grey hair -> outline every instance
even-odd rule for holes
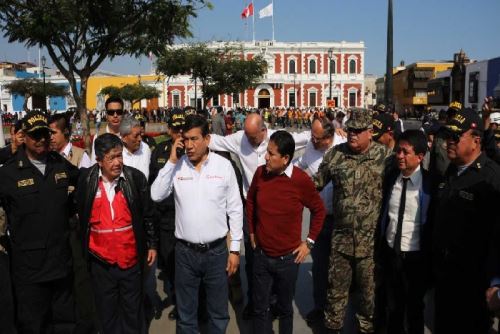
[[[132,128],[136,127],[140,127],[140,123],[137,119],[130,115],[128,115],[123,117],[120,124],[119,129],[120,134],[122,137],[127,135],[131,133],[132,132]]]

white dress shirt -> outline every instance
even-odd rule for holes
[[[98,136],[98,134],[96,133],[93,138],[92,146],[91,157],[90,155],[91,165],[92,165],[96,163],[95,146],[95,141]],[[110,133],[114,134],[120,138],[121,138],[120,134],[111,132],[107,124],[106,126],[105,133]]]
[[[256,148],[251,145],[243,130],[237,132],[228,136],[222,136],[211,134],[209,146],[210,149],[216,151],[228,151],[238,156],[240,160],[243,170],[243,189],[244,195],[246,198],[253,177],[258,167],[265,164],[265,157],[270,136],[276,131],[274,130],[267,129],[267,136],[263,142]],[[310,130],[298,133],[291,133],[295,141],[295,150],[303,149],[310,139]]]
[[[85,151],[84,151],[78,167],[79,168],[88,168],[92,166],[92,164],[88,155]],[[70,156],[71,154],[72,144],[73,143],[69,142],[60,153],[62,156],[69,160],[71,158]]]
[[[422,188],[422,173],[419,166],[409,178],[407,185],[405,208],[403,219],[401,237],[401,251],[416,251],[420,250],[420,235],[421,221],[420,192]],[[389,223],[386,232],[386,239],[390,247],[393,248],[394,244],[398,220],[399,207],[401,196],[402,186],[403,188],[402,174],[400,174],[395,182],[390,199],[388,213]]]
[[[148,145],[141,141],[139,149],[132,154],[124,145],[123,148],[123,161],[124,165],[135,168],[141,171],[145,176],[147,180],[149,176],[149,167],[150,163],[151,151]]]
[[[112,221],[114,218],[114,211],[112,203],[116,194],[116,188],[118,184],[118,182],[120,178],[124,178],[124,176],[123,172],[121,173],[119,177],[116,178],[112,181],[104,180],[106,179],[102,176],[102,172],[99,168],[99,180],[102,180],[104,189],[105,189],[107,199],[108,199],[110,207]],[[102,196],[100,188],[98,187],[95,197],[99,198]]]
[[[316,174],[325,154],[332,147],[342,143],[346,142],[347,139],[336,134],[334,136],[332,144],[327,150],[323,151],[315,149],[313,144],[310,140],[307,144],[303,155],[294,161],[295,165],[307,173],[311,177]],[[320,193],[320,195],[327,211],[327,215],[333,215],[333,183],[329,182],[323,189]]]
[[[154,201],[160,202],[174,192],[175,210],[175,237],[191,243],[209,243],[226,236],[228,231],[227,215],[229,219],[229,227],[231,238],[230,251],[239,251],[243,233],[242,229],[243,223],[243,208],[235,173],[231,164],[228,160],[214,153],[210,152],[207,158],[202,164],[201,170],[198,172],[185,155],[175,164],[169,161],[164,165],[151,187],[151,196]]]

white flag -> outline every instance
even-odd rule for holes
[[[270,4],[259,11],[259,18],[261,19],[266,17],[273,16],[273,3]]]

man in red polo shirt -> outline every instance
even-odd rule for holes
[[[95,297],[98,317],[104,334],[136,334],[142,332],[143,318],[142,306],[143,298],[143,281],[146,264],[150,267],[156,259],[157,237],[153,221],[152,206],[147,181],[143,173],[134,168],[123,165],[122,149],[123,145],[119,137],[112,134],[103,134],[95,140],[95,150],[97,162],[93,167],[84,170],[80,176],[77,196],[79,217],[82,231],[86,231],[83,241],[84,252],[90,263],[90,274]]]
[[[310,178],[306,173],[291,164],[295,149],[295,143],[293,138],[287,131],[277,131],[271,135],[266,154],[266,165],[258,168],[254,176],[248,193],[246,211],[252,245],[255,251],[253,274],[253,303],[255,312],[254,323],[254,333],[271,333],[271,323],[268,310],[269,309],[271,288],[274,282],[277,289],[277,305],[280,323],[280,333],[293,333],[293,309],[292,305],[299,265],[309,253],[322,227],[326,213],[323,203]],[[305,242],[301,240],[302,214],[304,207],[309,208],[312,217],[308,236]]]

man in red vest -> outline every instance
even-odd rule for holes
[[[143,173],[134,168],[123,165],[122,149],[123,145],[119,137],[112,134],[103,134],[95,140],[96,165],[83,171],[80,178],[77,197],[80,222],[84,237],[83,242],[84,252],[88,260],[99,320],[103,333],[111,334],[141,333],[143,321],[142,310],[144,269],[153,264],[157,253],[157,236],[153,222],[151,202],[146,178]]]

